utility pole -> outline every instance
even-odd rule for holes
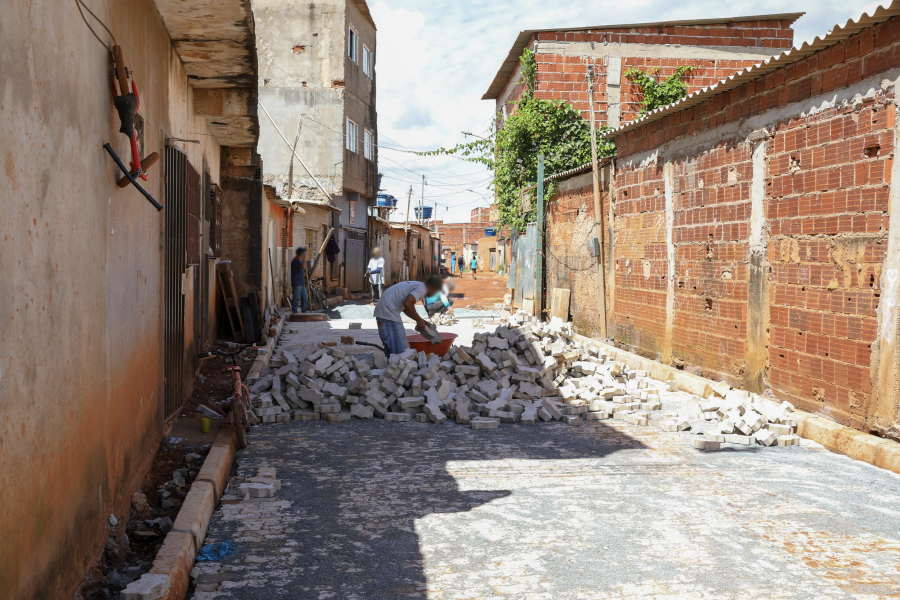
[[[298,129],[292,149],[292,153],[290,159],[288,180],[287,199],[290,201],[293,197],[293,166],[294,154],[296,153],[296,149],[299,142],[299,138],[302,127],[302,115],[298,124]]]
[[[543,155],[538,155],[537,192],[536,191],[537,213],[537,232],[535,264],[535,288],[533,312],[538,319],[542,319],[543,295],[543,268],[544,246],[544,205],[543,196],[544,188],[543,184],[544,174],[544,159]]]
[[[426,178],[424,174],[422,177],[422,192],[420,200],[420,204],[419,217],[420,221],[424,221],[424,196],[425,180]]]
[[[409,278],[408,274],[410,255],[409,241],[410,237],[409,232],[410,221],[409,217],[409,213],[412,191],[412,186],[411,184],[408,195],[407,214],[405,227],[404,244],[404,263],[401,275],[401,277],[408,280]]]
[[[588,96],[590,115],[590,132],[592,160],[592,174],[595,220],[597,226],[599,246],[598,265],[599,309],[601,317],[600,333],[602,338],[607,339],[607,318],[605,284],[604,229],[601,209],[598,155],[596,137],[596,128],[594,98],[594,80],[593,65],[589,65],[587,73],[588,87]]]

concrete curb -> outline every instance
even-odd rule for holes
[[[167,535],[148,573],[169,575],[170,581],[169,589],[161,600],[183,600],[187,594],[190,583],[190,575],[195,559],[203,544],[210,519],[227,486],[237,448],[236,433],[227,423],[218,433],[178,513],[172,529]],[[268,364],[273,354],[275,345],[281,335],[286,319],[282,316],[276,326],[276,334],[268,339],[265,351],[258,356],[251,367],[247,377],[257,375]]]
[[[830,451],[900,474],[900,443],[868,434],[803,411],[795,410],[791,415],[798,420],[797,434],[801,437],[817,442]],[[663,381],[672,381],[679,390],[702,396],[706,395],[707,390],[717,382],[694,375],[584,336],[576,335],[577,340],[595,343],[607,349],[610,356],[625,363],[632,369],[645,370],[654,378]]]
[[[268,364],[273,354],[275,346],[281,335],[286,319],[283,314],[275,326],[276,330],[275,335],[268,338],[264,351],[259,354],[251,366],[245,378],[246,383],[252,383],[251,378],[259,378],[261,370]]]
[[[191,571],[197,554],[202,546],[210,519],[227,483],[237,447],[235,431],[229,426],[225,426],[219,432],[176,518],[173,528],[167,535],[154,560],[150,573],[169,575],[170,587],[162,600],[182,600],[188,592]]]

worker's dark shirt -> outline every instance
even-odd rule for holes
[[[306,283],[306,271],[302,268],[303,262],[299,257],[295,257],[291,262],[291,283],[292,287],[305,287]]]

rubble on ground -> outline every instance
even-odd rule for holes
[[[515,313],[492,333],[476,333],[472,346],[453,346],[442,358],[410,349],[400,355],[355,355],[321,343],[277,348],[265,375],[250,383],[254,422],[270,423],[303,420],[347,421],[351,418],[381,418],[389,421],[442,423],[450,421],[477,429],[496,429],[502,423],[534,424],[557,421],[576,427],[590,421],[614,418],[637,426],[649,426],[652,413],[664,431],[690,431],[704,436],[691,442],[699,450],[718,450],[721,443],[787,446],[798,443],[790,403],[777,403],[718,382],[708,385],[707,398],[693,397],[678,413],[662,413],[660,390],[669,391],[670,385],[650,378],[646,371],[634,370],[608,356],[607,349],[589,340],[577,339],[570,324],[555,318],[546,323],[522,313]]]
[[[240,497],[244,500],[251,498],[271,498],[275,496],[275,493],[281,489],[281,480],[276,478],[276,469],[271,467],[258,468],[256,476],[247,478],[234,478],[229,486],[236,488],[236,495]]]
[[[430,317],[432,322],[437,325],[448,326],[452,325],[457,323],[457,318],[455,317],[453,308],[449,308],[444,312],[434,314]]]

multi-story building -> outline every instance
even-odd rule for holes
[[[263,158],[263,181],[274,187],[282,198],[328,203],[341,210],[330,212],[329,230],[332,226],[341,251],[335,261],[326,263],[325,275],[327,286],[363,290],[368,244],[368,212],[378,195],[375,60],[376,28],[365,0],[286,1],[278,0],[260,0],[254,3],[259,61],[260,153]],[[295,227],[302,226],[302,217],[295,220]],[[294,145],[299,159],[291,157]]]
[[[520,33],[483,98],[496,101],[497,111],[503,116],[511,112],[525,89],[520,59],[524,50],[529,47],[536,55],[535,98],[564,99],[589,118],[587,70],[592,65],[595,78],[595,109],[598,123],[614,127],[633,119],[641,109],[642,89],[625,75],[633,67],[665,77],[672,74],[679,65],[693,67],[684,79],[689,94],[714,84],[721,79],[791,48],[793,41],[792,23],[805,13],[790,13],[729,18],[556,29],[527,30]]]

